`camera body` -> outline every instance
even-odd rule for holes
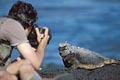
[[[40,28],[39,27],[37,24],[34,24],[32,27],[31,31],[28,37],[28,39],[30,43],[31,46],[35,48],[37,48],[39,44],[39,42],[37,40],[37,35],[35,29],[36,27],[39,28],[40,33],[44,34],[45,30],[46,29]],[[49,44],[50,39],[51,41],[51,36],[50,29],[48,34],[50,37],[47,44]]]

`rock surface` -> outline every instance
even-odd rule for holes
[[[43,71],[38,71],[38,72],[42,78],[44,78],[46,80],[120,80],[120,63],[115,63],[117,64],[110,64],[103,66],[103,67],[92,70],[82,69],[64,69],[66,68],[62,69],[49,70]]]

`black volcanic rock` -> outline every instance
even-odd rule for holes
[[[120,80],[120,63],[116,63],[118,64],[111,64],[103,66],[103,67],[92,70],[82,69],[57,69],[53,70],[39,71],[38,72],[42,78],[47,78],[49,80]]]

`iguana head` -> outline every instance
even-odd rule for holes
[[[71,45],[66,42],[65,43],[61,43],[59,44],[59,48],[58,49],[61,56],[63,57],[67,56],[70,52],[69,46]]]
[[[60,42],[59,47],[58,49],[61,56],[64,57],[71,53],[77,52],[79,47],[72,46],[72,45],[66,42],[62,43],[61,44]]]
[[[78,55],[76,54],[78,51],[77,52],[78,47],[73,46],[70,44],[66,42],[62,43],[59,44],[59,49],[58,47],[61,58],[62,57],[65,67],[69,68],[73,65],[79,62],[80,61],[78,61],[76,56]],[[78,56],[78,57],[79,57],[80,56]],[[77,61],[77,62],[76,63],[76,61]]]

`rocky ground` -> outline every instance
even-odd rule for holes
[[[103,67],[92,70],[80,69],[57,69],[53,70],[39,71],[38,72],[44,80],[120,80],[120,63],[116,63],[118,64],[112,64],[106,65]]]

